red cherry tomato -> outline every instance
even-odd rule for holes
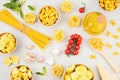
[[[82,41],[82,37],[80,35],[77,40],[80,41]]]
[[[79,10],[80,13],[84,13],[85,11],[85,7],[81,7]]]
[[[74,35],[71,35],[70,38],[73,39],[74,39]]]
[[[78,55],[78,51],[76,50],[74,50],[73,53],[74,55]]]
[[[69,43],[67,46],[68,49],[71,49],[72,47],[71,43],[70,45]]]
[[[76,39],[80,36],[78,34],[74,34],[74,38]]]
[[[79,45],[83,42],[81,41],[77,41],[76,44]]]
[[[67,42],[69,42],[69,44],[73,44],[74,41],[71,39]]]
[[[75,47],[76,50],[79,50],[80,48],[79,44],[78,46],[77,44]]]
[[[66,55],[70,54],[70,49],[66,49],[65,52],[65,54],[68,54]]]

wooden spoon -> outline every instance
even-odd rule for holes
[[[109,64],[115,72],[118,72],[116,73],[120,72],[120,69],[118,65],[114,63],[114,61],[110,58],[111,57],[107,55],[103,49],[102,50],[98,50],[93,48],[91,44],[90,46],[91,48],[98,53],[100,53]]]

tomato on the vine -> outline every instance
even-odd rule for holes
[[[70,38],[73,39],[74,39],[74,35],[71,35]]]
[[[78,39],[78,41],[82,41],[82,37],[80,37],[82,36],[78,37],[77,41]]]
[[[83,42],[81,41],[77,41],[76,44],[79,45]]]
[[[76,50],[79,50],[80,48],[79,44],[78,46],[77,44],[75,47]]]
[[[71,39],[67,42],[69,42],[69,44],[73,44],[74,41]]]
[[[72,47],[72,44],[68,44],[67,47],[69,49],[73,48]]]
[[[79,54],[78,53],[78,50],[74,50],[73,53],[75,55]]]
[[[78,34],[74,34],[74,38],[76,39],[80,36]]]
[[[65,52],[65,54],[68,54],[66,55],[70,54],[70,49],[66,49]]]

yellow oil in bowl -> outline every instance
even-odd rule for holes
[[[91,12],[87,14],[84,18],[82,24],[83,29],[89,34],[94,35],[98,35],[102,33],[106,28],[107,24],[106,19],[102,22],[99,22],[98,19],[99,16],[102,15],[101,13],[97,12]]]

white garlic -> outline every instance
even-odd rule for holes
[[[47,62],[48,65],[53,66],[55,62],[53,59],[48,59]]]
[[[53,49],[52,52],[54,55],[59,55],[60,54],[60,50],[58,49]]]

